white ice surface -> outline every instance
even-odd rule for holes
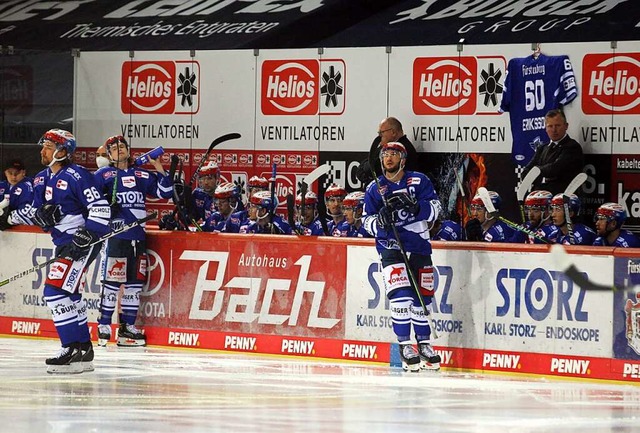
[[[158,348],[96,348],[95,372],[76,375],[48,375],[43,360],[57,352],[58,342],[53,340],[0,338],[0,362],[2,378],[0,382],[0,431],[37,433],[128,432],[186,433],[191,432],[325,432],[329,433],[352,432],[484,432],[488,433],[511,432],[640,432],[640,386],[524,378],[451,372],[405,373],[398,369],[362,364],[333,363],[286,358]]]

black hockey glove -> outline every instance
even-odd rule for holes
[[[399,193],[391,196],[388,201],[389,206],[396,210],[405,210],[414,215],[418,214],[420,210],[420,205],[413,199],[405,193]]]
[[[72,247],[70,253],[71,259],[78,260],[83,257],[87,254],[90,248],[90,247],[100,238],[85,228],[81,227],[75,232],[72,242],[73,242]]]
[[[166,214],[160,219],[159,224],[159,228],[162,230],[177,230],[178,226],[178,224],[176,220],[173,215],[174,214]]]
[[[9,216],[11,212],[9,208],[7,207],[8,208],[1,209],[0,212],[2,212],[0,215],[0,231],[6,230],[12,226],[8,221],[9,220]]]
[[[483,231],[480,223],[478,219],[474,218],[467,222],[465,229],[466,237],[468,241],[483,241]]]
[[[393,223],[395,222],[395,216],[394,209],[390,206],[383,206],[379,211],[377,215],[377,221],[379,225],[386,229],[391,228]]]
[[[39,226],[46,230],[53,228],[54,226],[62,220],[62,213],[59,205],[45,204],[36,210],[33,220]]]

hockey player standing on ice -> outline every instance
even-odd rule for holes
[[[292,230],[289,224],[280,216],[275,214],[275,210],[277,206],[277,202],[273,199],[269,191],[259,191],[252,195],[250,199],[248,215],[248,219],[242,223],[239,229],[239,233],[283,234],[291,234]]]
[[[627,217],[624,207],[617,203],[608,202],[601,205],[597,210],[594,216],[596,231],[598,236],[595,240],[593,245],[598,246],[609,246],[629,248],[636,248],[640,247],[640,241],[632,232],[621,228]]]
[[[80,290],[84,283],[86,269],[99,253],[99,246],[92,244],[109,231],[110,206],[96,186],[93,175],[84,168],[73,163],[72,155],[76,147],[75,137],[69,132],[57,128],[46,132],[38,142],[42,146],[41,161],[47,168],[36,175],[34,181],[33,221],[51,234],[55,248],[56,261],[50,264],[44,287],[44,298],[52,313],[54,323],[63,347],[57,355],[46,360],[49,373],[80,373],[93,370],[93,352],[87,320],[87,311]]]
[[[4,173],[9,186],[5,193],[0,196],[0,201],[4,201],[8,196],[8,201],[7,206],[0,206],[0,230],[4,230],[15,225],[33,225],[30,215],[32,215],[33,189],[33,183],[31,178],[26,177],[26,169],[23,162],[18,159],[13,159],[5,168]]]
[[[581,223],[576,223],[576,218],[580,215],[581,203],[578,197],[574,194],[570,194],[568,203],[570,226],[565,215],[563,194],[556,194],[551,201],[551,217],[554,225],[558,227],[558,232],[549,239],[552,243],[558,243],[568,245],[592,245],[596,237],[595,232],[589,227]]]
[[[549,239],[557,237],[558,228],[552,223],[551,216],[551,201],[553,197],[551,191],[541,190],[537,190],[529,193],[524,201],[524,211],[528,219],[524,224],[524,228],[537,234],[540,238]],[[545,242],[525,233],[519,230],[514,230],[514,234],[509,241],[511,243],[518,243],[541,244]]]
[[[361,191],[356,191],[346,195],[342,203],[345,219],[338,227],[341,237],[353,237],[368,238],[372,236],[365,230],[362,221],[362,216],[365,197],[365,193]]]
[[[515,231],[496,216],[490,216],[479,194],[476,194],[472,201],[470,206],[472,219],[470,219],[465,227],[466,239],[470,241],[502,242],[506,242],[513,237]],[[498,212],[501,204],[501,197],[494,191],[488,191],[491,202]]]
[[[206,220],[201,229],[206,232],[224,232],[226,228],[226,224],[232,213],[239,212],[245,209],[238,186],[230,182],[222,182],[216,189],[214,195],[215,205],[217,209]]]
[[[390,301],[392,327],[400,345],[400,353],[404,370],[417,371],[421,368],[428,369],[439,369],[440,358],[429,343],[431,334],[429,322],[418,296],[422,298],[430,312],[435,289],[429,232],[429,227],[437,218],[441,210],[441,205],[430,179],[422,173],[404,170],[407,154],[403,144],[396,142],[388,142],[381,147],[380,158],[383,173],[376,182],[371,182],[366,188],[363,218],[364,227],[375,239],[375,245],[381,261],[383,278],[385,283],[386,295]],[[417,353],[411,341],[412,327],[418,344]],[[419,287],[413,287],[408,272],[412,272]],[[406,269],[403,253],[407,254],[411,269]],[[393,225],[403,246],[398,245]]]
[[[300,194],[297,195],[295,201],[297,220],[295,229],[298,234],[309,236],[321,236],[325,234],[320,220],[318,217],[318,197],[314,192],[310,191],[305,193],[304,208],[302,205],[302,199]]]
[[[102,255],[102,289],[98,322],[98,345],[105,346],[111,337],[111,323],[121,285],[124,291],[120,302],[121,312],[119,318],[120,325],[117,342],[118,346],[144,346],[147,338],[135,325],[140,303],[139,295],[147,278],[147,269],[146,234],[143,226],[137,226],[106,241]],[[157,159],[150,159],[149,163],[156,169],[156,173],[134,166],[129,145],[125,138],[119,135],[108,138],[105,143],[111,164],[96,171],[95,176],[99,191],[109,202],[112,208],[111,229],[115,229],[147,216],[145,206],[146,196],[157,198],[171,198],[173,191],[173,182]]]
[[[342,187],[336,184],[331,184],[324,193],[325,206],[328,218],[327,225],[328,231],[328,235],[338,237],[342,236],[338,227],[339,225],[344,222],[345,218],[343,210],[343,201],[347,194],[346,190]]]

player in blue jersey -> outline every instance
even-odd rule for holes
[[[328,218],[327,227],[328,235],[340,237],[341,235],[340,231],[337,226],[344,222],[345,218],[343,210],[343,201],[347,194],[346,190],[342,187],[336,184],[332,184],[325,190],[324,197],[325,206]]]
[[[259,191],[252,195],[250,199],[248,215],[248,219],[242,223],[239,229],[239,233],[283,234],[292,234],[292,227],[281,217],[274,213],[277,206],[277,201],[274,201],[269,191]]]
[[[466,239],[470,241],[501,242],[506,242],[514,236],[514,230],[501,220],[495,215],[490,215],[485,206],[479,194],[476,194],[472,200],[470,206],[472,220],[471,218],[465,227]],[[488,191],[490,199],[495,209],[499,212],[501,205],[501,198],[499,194],[494,191]]]
[[[508,63],[501,103],[500,111],[510,113],[510,121],[513,140],[512,151],[512,157],[518,165],[527,165],[533,156],[535,149],[540,145],[549,141],[545,131],[544,115],[547,111],[559,108],[568,104],[577,97],[577,88],[571,63],[566,55],[558,56],[550,56],[540,55],[511,59]]]
[[[407,154],[404,144],[396,142],[382,144],[380,158],[383,174],[367,186],[363,211],[363,223],[366,229],[375,239],[376,249],[380,258],[387,297],[390,301],[392,327],[399,343],[403,369],[417,371],[421,368],[439,369],[440,356],[436,354],[430,343],[431,331],[427,314],[431,314],[431,304],[435,292],[431,245],[429,239],[429,227],[441,212],[441,205],[430,179],[422,173],[404,170]],[[417,353],[411,342],[412,327],[418,344]],[[405,266],[404,253],[407,253],[410,269]],[[425,313],[419,295],[429,311]]]
[[[240,191],[238,186],[230,182],[224,182],[219,184],[215,191],[214,196],[217,210],[212,213],[202,226],[203,231],[208,232],[222,232],[226,231],[226,224],[232,213],[244,210],[244,206],[242,202]]]
[[[535,190],[528,194],[524,202],[524,210],[528,220],[524,223],[524,228],[536,234],[539,238],[546,239],[551,239],[557,237],[558,227],[553,224],[551,218],[551,203],[553,196],[551,192],[544,190]],[[541,244],[545,242],[520,230],[515,230],[513,235],[509,242],[514,243],[518,243]]]
[[[196,221],[204,221],[216,210],[214,196],[215,190],[219,184],[220,176],[220,170],[218,166],[215,162],[211,161],[199,169],[198,173],[199,187],[192,192],[192,200],[193,212]]]
[[[96,186],[93,175],[84,168],[73,163],[73,153],[76,147],[75,137],[66,130],[53,129],[46,132],[38,142],[42,146],[41,161],[47,168],[36,175],[34,181],[33,221],[51,234],[57,258],[49,267],[44,286],[44,298],[52,313],[54,324],[60,338],[62,347],[56,356],[46,360],[49,373],[79,373],[93,370],[93,352],[87,320],[87,312],[80,289],[84,285],[86,269],[99,253],[98,238],[109,231],[110,207]]]
[[[584,159],[581,145],[567,134],[568,124],[562,110],[550,110],[545,117],[545,127],[550,141],[537,147],[534,156],[522,172],[524,177],[532,168],[537,166],[540,170],[540,175],[534,180],[533,189],[549,190],[554,195],[563,192],[576,175],[583,171]]]
[[[33,183],[31,178],[26,177],[26,169],[23,162],[18,159],[13,159],[5,168],[4,173],[9,186],[6,190],[6,194],[0,195],[0,200],[5,202],[6,206],[0,204],[0,230],[4,230],[15,225],[33,225],[31,218],[32,213],[33,191]],[[6,202],[3,198],[9,198]]]
[[[341,237],[353,237],[368,238],[372,236],[365,230],[362,221],[362,216],[365,197],[365,193],[361,191],[356,191],[346,195],[342,203],[345,219],[338,227]]]
[[[431,240],[454,241],[460,241],[464,239],[463,230],[462,226],[456,222],[451,220],[444,220],[439,217],[434,223],[430,230]]]
[[[110,239],[105,243],[101,262],[102,278],[102,288],[98,326],[98,345],[105,346],[111,337],[111,324],[121,285],[124,293],[121,298],[119,320],[120,325],[117,341],[117,346],[146,346],[146,337],[135,325],[140,303],[140,294],[147,277],[147,267],[146,236],[144,226],[139,225]],[[98,189],[111,205],[111,229],[117,229],[123,225],[132,223],[146,216],[146,197],[163,198],[171,198],[173,193],[173,182],[157,159],[150,159],[149,163],[156,169],[157,173],[135,166],[127,140],[121,135],[108,138],[104,145],[110,158],[111,164],[96,171],[95,176]]]
[[[617,203],[608,202],[601,205],[597,210],[594,216],[596,231],[598,236],[592,245],[601,246],[609,246],[631,248],[640,248],[640,241],[636,235],[622,227],[627,217],[624,207]]]
[[[314,192],[310,191],[305,194],[304,206],[302,206],[302,199],[300,194],[296,196],[295,203],[298,222],[296,223],[295,230],[298,234],[309,236],[319,236],[324,235],[323,225],[318,217],[318,197]]]
[[[247,226],[249,222],[248,219],[248,213],[249,211],[248,206],[240,210],[233,212],[226,221],[223,231],[229,233],[240,233],[240,227],[244,225]],[[266,191],[269,186],[269,182],[265,177],[253,176],[248,180],[247,202],[249,202],[250,197],[255,193],[261,191]]]
[[[569,200],[567,204],[569,212],[569,219],[572,224],[568,224],[567,218],[565,212],[565,204],[563,198],[563,194],[556,194],[551,201],[551,216],[553,223],[559,229],[555,236],[550,237],[550,242],[568,245],[592,245],[596,237],[595,232],[589,227],[581,223],[577,223],[575,219],[580,215],[581,203],[578,197],[574,194],[568,196]]]

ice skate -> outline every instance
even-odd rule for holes
[[[129,325],[125,323],[121,323],[118,333],[117,345],[120,346],[136,347],[139,346],[146,346],[146,336],[138,329],[133,325]]]
[[[425,342],[426,343],[418,343],[418,351],[420,359],[420,370],[432,370],[436,371],[440,369],[441,357],[438,355],[430,344]]]
[[[80,346],[82,354],[82,364],[84,372],[89,372],[94,371],[94,367],[93,363],[94,357],[94,352],[92,343],[90,341],[85,343],[81,343]]]
[[[54,374],[77,374],[83,372],[82,356],[82,352],[78,343],[74,343],[68,347],[62,347],[54,357],[46,359],[45,362],[48,367],[47,373]]]
[[[98,327],[98,346],[105,347],[110,339],[111,337],[111,326],[109,325],[103,324],[99,324]]]
[[[402,367],[404,371],[410,371],[415,372],[419,371],[420,367],[420,357],[418,353],[412,345],[408,343],[406,344],[400,343],[400,356],[402,360]]]

